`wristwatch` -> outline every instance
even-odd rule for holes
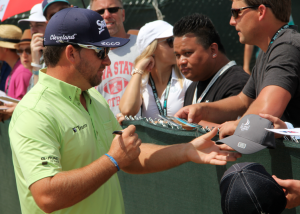
[[[143,71],[139,69],[135,68],[134,70],[133,68],[131,75],[133,75],[137,73],[143,75],[144,71]]]

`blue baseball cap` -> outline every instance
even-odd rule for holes
[[[48,7],[49,6],[53,3],[60,2],[67,3],[69,5],[71,4],[66,0],[45,0],[42,2],[43,14],[45,16],[46,16],[45,11],[46,13],[46,10]]]
[[[107,28],[106,24],[101,15],[94,11],[86,9],[80,8],[66,8],[54,14],[47,25],[45,32],[44,39],[44,46],[60,46],[65,45],[60,42],[69,42],[82,44],[89,45],[93,45],[97,47],[104,47],[115,48],[123,46],[129,42],[129,39],[115,37],[111,37]]]

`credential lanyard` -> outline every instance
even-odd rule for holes
[[[164,99],[164,104],[162,109],[162,107],[160,101],[158,97],[157,91],[155,85],[155,84],[151,75],[151,72],[150,74],[150,78],[149,76],[151,86],[153,91],[153,93],[157,107],[159,111],[160,115],[167,116],[167,99],[168,97],[171,84],[171,81],[172,74],[171,72],[171,77],[170,75],[169,81],[167,85]]]
[[[10,83],[12,75],[13,74],[9,75],[8,83],[7,84],[6,91],[5,91],[7,95],[8,95]]]
[[[6,87],[5,91],[8,96],[9,88],[11,80],[14,70],[14,69],[16,65],[19,61],[20,59],[16,62],[16,63],[14,67],[12,69],[8,78],[9,78],[8,81],[7,87]]]
[[[273,37],[270,42],[269,46],[269,48],[272,43],[273,45],[273,43],[277,38],[279,34],[281,31],[290,27],[287,23],[286,25],[285,25],[278,30]]]
[[[218,71],[210,82],[205,89],[197,101],[197,86],[194,94],[193,102],[192,104],[200,103],[204,97],[205,97],[207,93],[216,81],[223,73],[231,67],[237,64],[236,63],[235,61],[231,61],[224,66]]]

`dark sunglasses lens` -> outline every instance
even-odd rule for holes
[[[119,12],[117,11],[121,8],[117,7],[111,7],[113,8],[109,8],[98,10],[97,12],[101,15],[103,15],[106,9],[107,10],[108,10],[109,13],[114,13]]]
[[[31,49],[28,48],[24,50],[20,49],[19,49],[16,51],[18,55],[23,55],[21,54],[25,51],[26,54],[29,55],[31,54]]]
[[[100,50],[98,54],[97,52],[97,55],[99,59],[103,59],[107,56],[110,49],[111,48],[105,48],[104,50]]]
[[[102,9],[97,11],[100,15],[103,15],[105,10],[106,9]]]
[[[31,54],[31,49],[29,48],[24,50],[26,51],[25,52],[29,55]]]
[[[103,59],[103,52],[105,51],[101,50],[97,53],[97,57],[100,59]]]
[[[120,7],[114,7],[112,8],[108,8],[106,9],[110,12],[108,13],[114,13],[118,12],[119,8]]]
[[[236,19],[238,16],[240,10],[238,9],[231,9],[232,16]]]
[[[173,48],[174,37],[171,37],[166,40],[170,48]]]

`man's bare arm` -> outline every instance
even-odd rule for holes
[[[45,178],[37,181],[30,186],[30,190],[37,204],[44,212],[49,213],[72,206],[86,198],[94,192],[110,178],[113,174],[117,172],[117,168],[110,160],[107,156],[103,156],[92,163],[84,167],[77,169],[58,173],[54,176]],[[124,130],[122,136],[116,136],[113,141],[110,149],[108,153],[110,155],[115,159],[121,169],[132,163],[137,158],[140,153],[139,147],[141,143],[141,141],[135,133],[135,126],[130,126]]]
[[[273,85],[272,85],[265,87],[260,93],[256,100],[252,103],[244,115],[252,114],[256,114],[259,115],[260,113],[265,114],[269,114],[279,118],[282,116],[291,98],[291,94],[288,91],[281,87]],[[225,137],[233,134],[239,122],[239,120],[229,122],[223,125],[221,129],[220,130],[220,138],[224,138]]]
[[[189,122],[198,123],[202,120],[219,124],[226,122],[224,121],[236,120],[237,117],[243,115],[254,100],[246,96],[242,91],[240,94],[221,100],[215,102],[207,103],[203,103],[187,106],[179,110],[175,115],[175,117],[179,117],[181,118],[188,119]]]
[[[85,167],[78,169],[70,171],[62,172],[57,174],[53,177],[48,177],[40,180],[34,183],[30,186],[30,190],[37,204],[43,211],[47,213],[51,213],[57,210],[69,207],[76,204],[86,198],[94,192],[110,178],[113,174],[117,172],[117,169],[114,164],[110,161],[108,157],[104,156],[95,161],[91,164]]]
[[[197,163],[204,163],[218,165],[225,165],[227,161],[235,161],[241,154],[220,150],[230,149],[226,145],[218,146],[210,139],[217,134],[217,129],[186,144],[181,144],[169,146],[162,146],[150,144],[143,144],[140,148],[141,142],[136,133],[134,134],[135,129],[134,126],[128,126],[129,131],[124,131],[122,135],[115,138],[108,153],[114,158],[122,170],[132,173],[145,173],[156,172],[168,169],[189,161]],[[59,173],[52,177],[45,178],[33,183],[30,187],[31,192],[38,206],[44,211],[48,213],[74,205],[89,196],[110,178],[117,170],[113,163],[105,156],[102,157],[85,167],[78,169]]]
[[[225,150],[232,150],[231,148],[225,145],[218,146],[211,140],[217,133],[216,127],[214,130],[188,143],[182,144],[177,144],[168,146],[164,146],[151,144],[147,144],[143,143],[140,148],[141,148],[141,153],[138,159],[135,160],[132,164],[122,170],[126,172],[136,174],[140,174],[157,172],[169,169],[190,161],[201,164],[225,165],[227,161],[233,161],[242,156],[238,153],[234,153]]]
[[[280,118],[283,114],[291,98],[291,94],[285,89],[281,87],[273,85],[272,85],[265,87],[260,93],[256,100],[251,104],[249,108],[246,112],[245,115],[252,114],[257,114],[261,113],[265,114],[269,114]]]

